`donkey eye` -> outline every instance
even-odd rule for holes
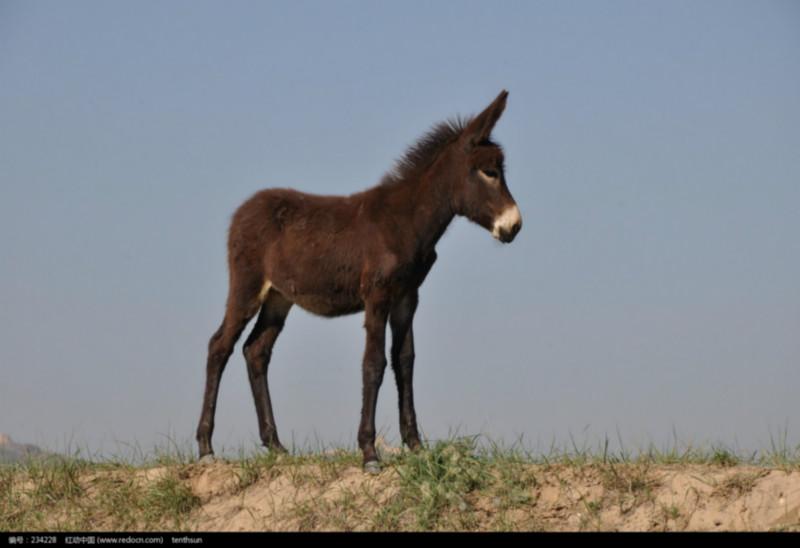
[[[488,177],[494,179],[498,178],[498,172],[494,170],[490,169],[482,169],[481,171]]]

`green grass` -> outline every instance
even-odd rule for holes
[[[400,496],[405,506],[413,508],[417,528],[426,530],[435,529],[442,523],[445,516],[466,516],[471,506],[469,496],[472,492],[483,488],[492,480],[488,460],[475,455],[475,439],[463,438],[447,442],[437,442],[426,450],[414,453],[407,453],[394,464],[400,479],[401,490]]]
[[[180,524],[184,516],[188,515],[200,502],[199,498],[194,495],[191,490],[173,471],[147,487],[144,492],[142,499],[144,510],[144,517],[147,522],[155,522],[161,519],[172,521],[173,525],[180,528]]]

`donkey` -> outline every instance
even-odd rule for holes
[[[376,474],[381,468],[375,446],[375,412],[378,393],[387,363],[385,351],[387,321],[392,333],[390,356],[399,395],[400,430],[403,443],[413,451],[421,447],[413,398],[412,380],[415,355],[412,324],[418,301],[418,290],[437,258],[435,246],[456,215],[464,216],[488,230],[499,242],[510,243],[522,227],[521,214],[507,186],[504,174],[504,156],[500,146],[489,137],[505,107],[508,93],[504,89],[485,110],[475,117],[441,122],[415,143],[376,187],[348,196],[318,196],[287,189],[265,189],[245,201],[233,215],[228,238],[229,291],[223,323],[210,339],[203,406],[197,434],[200,458],[214,458],[211,442],[219,384],[225,366],[246,324],[258,313],[255,326],[243,346],[262,442],[269,450],[286,451],[279,441],[268,388],[267,371],[273,347],[293,304],[325,318],[365,311],[366,345],[362,363],[363,397],[358,439],[365,471]]]

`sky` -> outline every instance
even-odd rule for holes
[[[482,434],[501,443],[539,448],[576,443],[595,446],[607,437],[632,447],[717,444],[741,450],[768,449],[775,439],[800,445],[800,4],[795,1],[626,1],[386,2],[0,1],[0,432],[51,449],[76,448],[103,455],[175,444],[192,448],[204,388],[207,341],[221,321],[227,287],[225,235],[234,208],[259,189],[277,185],[320,194],[349,194],[375,185],[410,143],[441,119],[480,112],[502,89],[509,89],[508,105],[492,136],[505,147],[507,180],[525,221],[514,243],[504,247],[480,227],[458,218],[438,244],[439,259],[422,288],[416,322],[415,400],[421,429],[427,439]],[[323,320],[295,307],[274,350],[268,375],[281,441],[297,447],[355,445],[360,409],[363,315]],[[244,362],[238,345],[222,379],[214,440],[217,452],[256,448],[259,434]],[[389,372],[380,394],[376,426],[391,443],[399,441],[396,390]]]

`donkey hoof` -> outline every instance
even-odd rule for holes
[[[289,455],[289,451],[281,444],[279,443],[277,444],[268,445],[268,448],[271,453],[275,453],[277,455]]]
[[[375,460],[371,460],[363,464],[365,465],[363,467],[365,473],[375,475],[381,473],[381,465],[379,461]]]
[[[209,464],[213,464],[217,462],[217,459],[212,452],[201,457],[198,462],[205,465]]]

